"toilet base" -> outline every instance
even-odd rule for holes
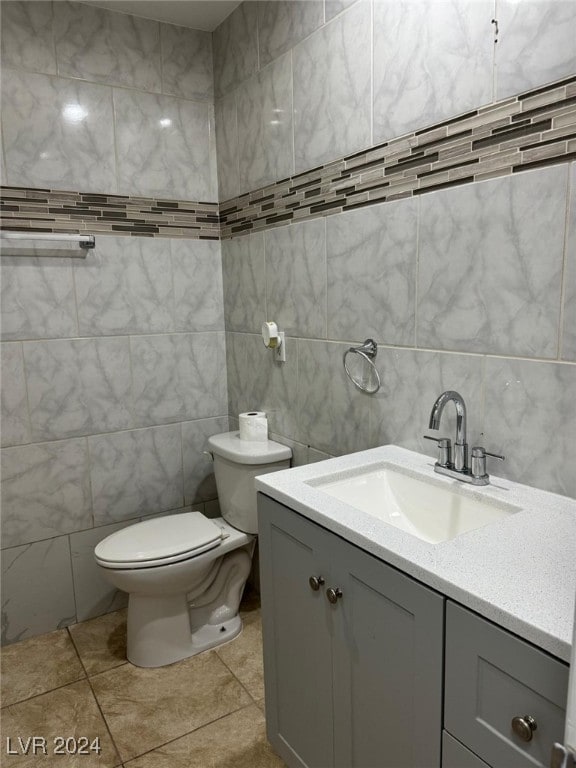
[[[141,594],[132,592],[129,597],[127,628],[127,659],[135,665],[142,667],[158,667],[174,663],[229,641],[238,635],[243,627],[238,611],[243,590],[250,571],[253,541],[249,546],[234,550],[217,559],[207,571],[193,593],[185,594]]]
[[[242,629],[242,622],[239,614],[217,624],[205,624],[191,634],[189,616],[189,607],[185,596],[161,597],[130,595],[128,609],[127,646],[127,658],[133,665],[150,668],[158,667],[174,663],[229,641],[238,635]]]

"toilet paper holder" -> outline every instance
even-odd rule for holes
[[[344,352],[343,359],[344,368],[347,376],[358,389],[368,394],[375,394],[380,389],[381,383],[379,374],[373,361],[377,354],[377,343],[372,339],[366,339],[362,345],[357,347],[351,347]],[[363,373],[361,377],[355,376],[349,369],[346,358],[351,352],[358,355],[369,365],[368,376]],[[370,385],[371,378],[373,383]]]
[[[272,321],[265,321],[262,325],[262,336],[264,344],[266,347],[273,350],[277,361],[282,362],[286,362],[285,337],[285,333],[280,331],[277,324]]]

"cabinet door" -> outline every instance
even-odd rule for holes
[[[447,609],[446,642],[445,728],[494,768],[531,768],[548,766],[552,745],[563,738],[568,681],[568,666],[479,616],[449,601]],[[532,718],[533,731],[527,727],[528,718]],[[516,718],[522,719],[522,723],[512,722]],[[518,733],[518,724],[524,727]]]
[[[489,768],[489,766],[472,752],[451,736],[448,732],[444,731],[442,738],[442,768]]]
[[[334,564],[338,563],[337,583],[328,586],[340,587],[343,595],[333,607],[335,623],[333,650],[334,662],[335,764],[341,768],[434,768],[441,765],[441,740],[444,597],[359,549],[333,536],[331,545]]]
[[[333,749],[331,625],[332,618],[324,587],[314,592],[309,583],[310,576],[330,580],[326,557],[328,533],[263,494],[258,494],[261,587],[267,728],[269,741],[289,766],[308,766],[312,768],[328,768],[334,764]]]

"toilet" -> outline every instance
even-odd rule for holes
[[[255,476],[289,468],[291,449],[274,441],[254,442],[239,439],[239,431],[210,436],[207,445],[214,462],[214,471],[222,517],[211,520],[198,511],[169,515],[131,525],[103,539],[95,548],[95,559],[103,574],[115,587],[128,593],[127,659],[140,667],[157,667],[170,664],[231,640],[241,631],[242,625],[238,610],[244,587],[250,572],[257,531],[256,491],[253,483]]]

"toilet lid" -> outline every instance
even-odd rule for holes
[[[223,537],[222,529],[199,512],[189,512],[157,518],[132,525],[108,536],[95,547],[95,556],[97,561],[109,567],[119,566],[142,567],[180,561],[200,554],[219,545]]]

